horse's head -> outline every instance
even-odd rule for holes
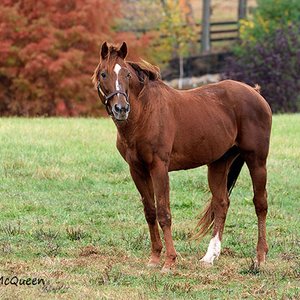
[[[100,62],[94,74],[94,81],[96,85],[100,99],[105,106],[109,114],[117,121],[123,121],[127,120],[130,111],[129,94],[129,83],[131,76],[131,74],[124,61],[127,54],[127,46],[124,41],[119,48],[112,46],[108,46],[106,42],[104,42],[101,47],[100,56]]]

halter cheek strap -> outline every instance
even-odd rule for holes
[[[100,97],[100,95],[106,99],[106,97],[102,89],[101,90],[100,81],[97,86],[97,89],[99,97]],[[107,101],[105,101],[105,105],[107,105]]]

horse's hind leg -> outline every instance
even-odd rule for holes
[[[268,206],[267,202],[266,179],[267,181],[266,158],[261,158],[252,151],[244,156],[249,169],[253,185],[254,196],[253,200],[255,207],[256,213],[258,220],[258,232],[257,255],[257,260],[258,266],[265,261],[268,250],[268,246],[266,240],[266,219]]]
[[[210,190],[212,194],[211,205],[210,203],[211,214],[213,215],[214,223],[212,237],[209,244],[207,251],[205,255],[201,260],[201,261],[209,264],[213,264],[214,259],[218,258],[220,254],[221,248],[221,242],[227,213],[229,206],[229,197],[227,189],[227,177],[230,166],[235,156],[233,156],[226,159],[222,159],[214,162],[208,166],[208,181]]]

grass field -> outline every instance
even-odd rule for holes
[[[257,233],[256,218],[252,201],[251,183],[245,167],[231,196],[231,204],[225,229],[221,256],[212,268],[203,268],[199,262],[207,247],[210,237],[206,237],[200,244],[188,239],[197,221],[197,216],[209,198],[206,176],[206,168],[171,173],[171,204],[173,216],[173,235],[179,258],[177,270],[171,275],[163,275],[156,269],[147,269],[145,265],[147,261],[150,247],[147,228],[138,194],[131,180],[127,166],[115,148],[115,127],[110,119],[0,119],[0,278],[0,299],[300,299],[300,115],[274,116],[270,156],[268,163],[269,177],[269,211],[267,224],[269,248],[268,262],[260,270],[253,268]],[[4,278],[16,276],[20,279],[35,278],[43,279],[45,284],[25,286],[3,283]]]

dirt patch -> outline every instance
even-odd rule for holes
[[[5,270],[10,274],[16,275],[21,274],[23,274],[27,272],[30,268],[30,267],[27,263],[20,261],[15,262],[11,261],[7,261],[2,265],[3,269],[4,270]]]
[[[222,249],[221,254],[221,255],[231,257],[235,257],[236,255],[235,251],[234,251],[230,248],[226,247]]]
[[[94,255],[98,255],[100,253],[98,249],[94,246],[90,245],[87,246],[80,249],[80,251],[79,256],[82,257],[86,257]]]

